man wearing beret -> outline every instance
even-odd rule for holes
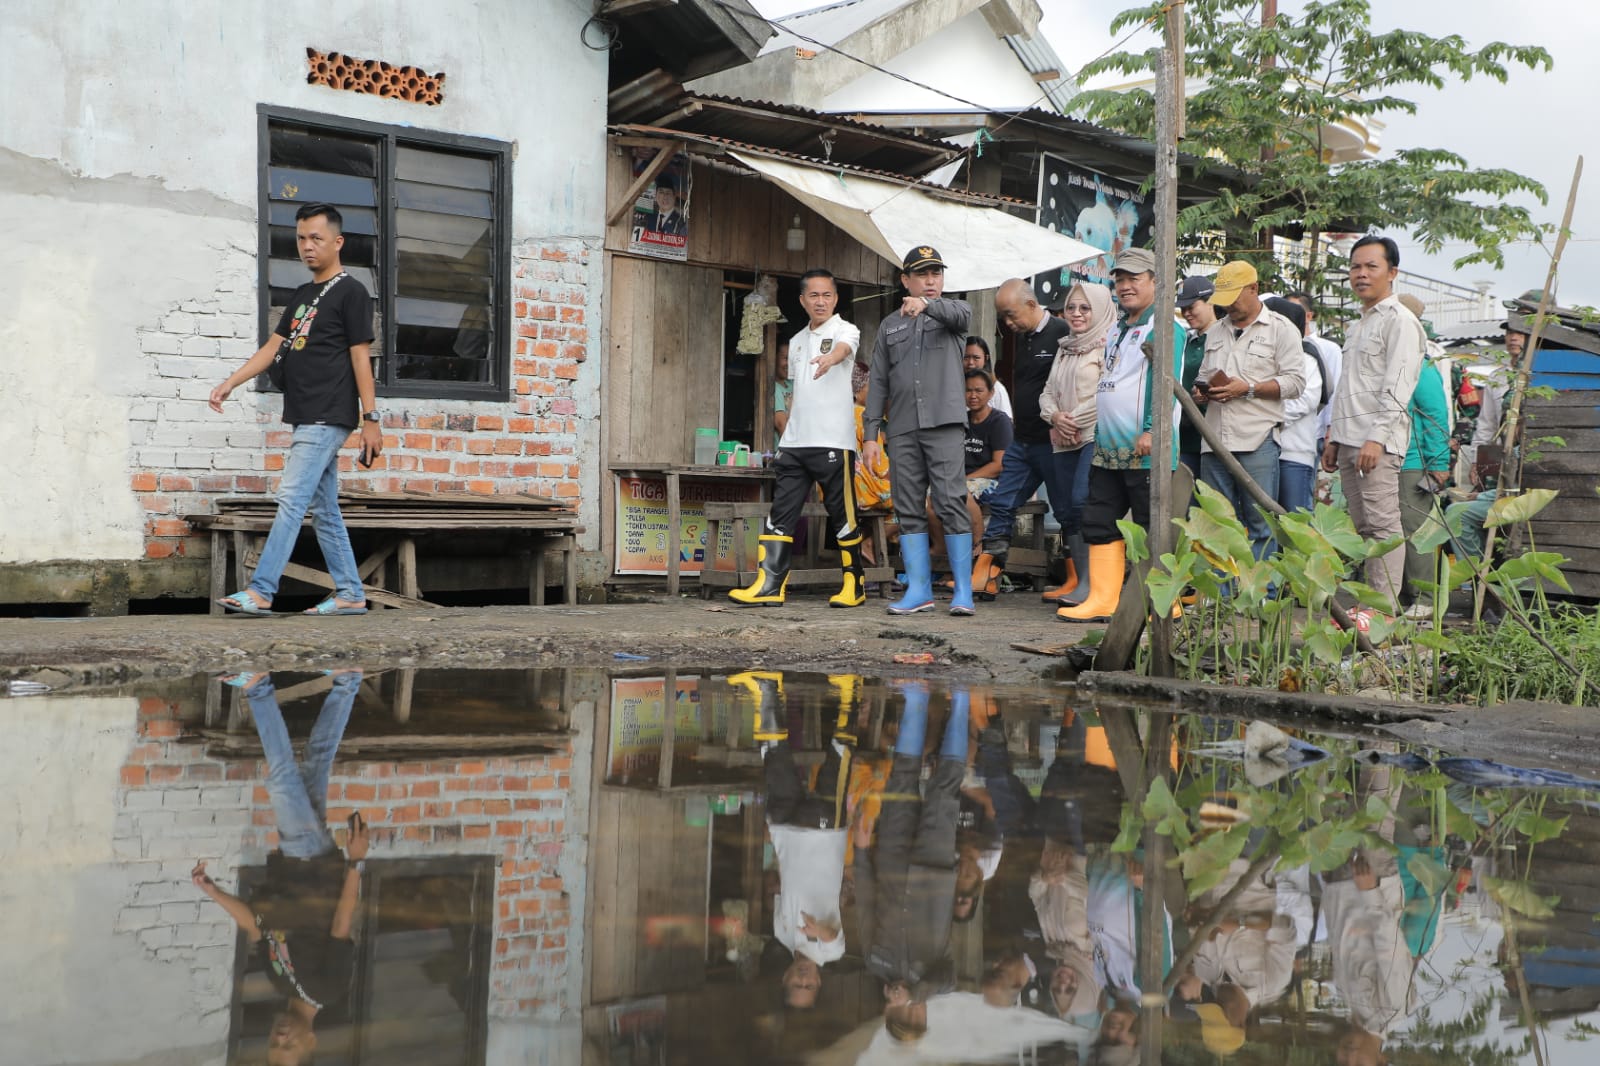
[[[879,462],[878,434],[885,426],[892,488],[907,582],[905,594],[887,608],[890,614],[910,614],[933,609],[930,538],[925,501],[929,500],[944,529],[948,561],[956,586],[950,609],[952,615],[974,614],[971,580],[972,536],[966,505],[964,445],[966,419],[963,354],[972,311],[967,302],[943,297],[946,265],[933,246],[914,246],[904,257],[901,280],[907,293],[899,310],[884,319],[876,336],[864,417],[865,439],[861,458],[869,467]]]

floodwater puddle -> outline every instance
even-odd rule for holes
[[[247,673],[104,691],[2,698],[0,893],[0,1063],[95,1063],[811,1063],[932,1062],[1123,1063],[1589,1063],[1600,1031],[1600,786],[1564,775],[1532,773],[1361,736],[1277,731],[1272,726],[1080,703],[1069,688],[999,688],[847,676],[641,667],[628,670],[419,670]]]

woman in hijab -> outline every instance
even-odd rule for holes
[[[1080,605],[1089,595],[1088,550],[1079,526],[1087,494],[1093,448],[1098,384],[1101,373],[1106,335],[1116,320],[1116,306],[1110,290],[1101,284],[1078,282],[1068,292],[1063,310],[1071,333],[1062,340],[1040,401],[1041,417],[1050,424],[1059,485],[1069,486],[1070,495],[1062,531],[1069,557],[1066,580],[1060,587],[1043,592],[1045,602],[1056,607]]]

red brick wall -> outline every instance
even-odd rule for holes
[[[498,858],[489,1012],[500,1017],[553,1016],[574,1004],[565,1003],[571,909],[561,862],[568,838],[567,795],[571,785],[572,753],[451,759],[336,762],[330,780],[327,815],[335,826],[359,809],[371,828],[371,859],[488,855]],[[117,920],[117,930],[140,937],[158,959],[194,962],[196,949],[214,970],[223,964],[216,954],[234,943],[225,915],[194,890],[187,875],[195,859],[208,859],[211,875],[230,888],[240,865],[260,865],[278,840],[261,760],[224,761],[208,757],[202,744],[182,740],[177,704],[148,698],[140,704],[138,736],[121,771],[115,850],[131,871],[133,891]]]
[[[360,439],[354,434],[340,461],[346,487],[383,491],[533,492],[580,504],[585,467],[599,457],[594,415],[579,412],[580,380],[598,369],[586,367],[593,328],[598,327],[598,253],[576,239],[520,243],[513,254],[511,399],[501,402],[379,397],[385,452],[370,471],[359,471],[354,462]],[[183,515],[213,511],[212,496],[272,493],[284,466],[291,431],[280,422],[281,399],[242,386],[220,416],[206,408],[205,395],[255,350],[254,300],[220,294],[216,300],[186,303],[154,328],[140,331],[140,345],[149,370],[145,392],[132,403],[130,484],[145,512],[145,555],[152,560],[208,552],[208,542],[194,536]]]

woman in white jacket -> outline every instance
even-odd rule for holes
[[[1058,475],[1057,484],[1071,487],[1062,530],[1069,556],[1067,579],[1060,587],[1043,592],[1044,602],[1057,607],[1081,604],[1089,594],[1088,548],[1078,527],[1087,495],[1096,421],[1098,387],[1104,356],[1105,337],[1116,321],[1116,306],[1110,290],[1102,285],[1079,282],[1068,291],[1064,307],[1066,321],[1071,332],[1061,343],[1040,401],[1040,415],[1051,427],[1051,438]]]

